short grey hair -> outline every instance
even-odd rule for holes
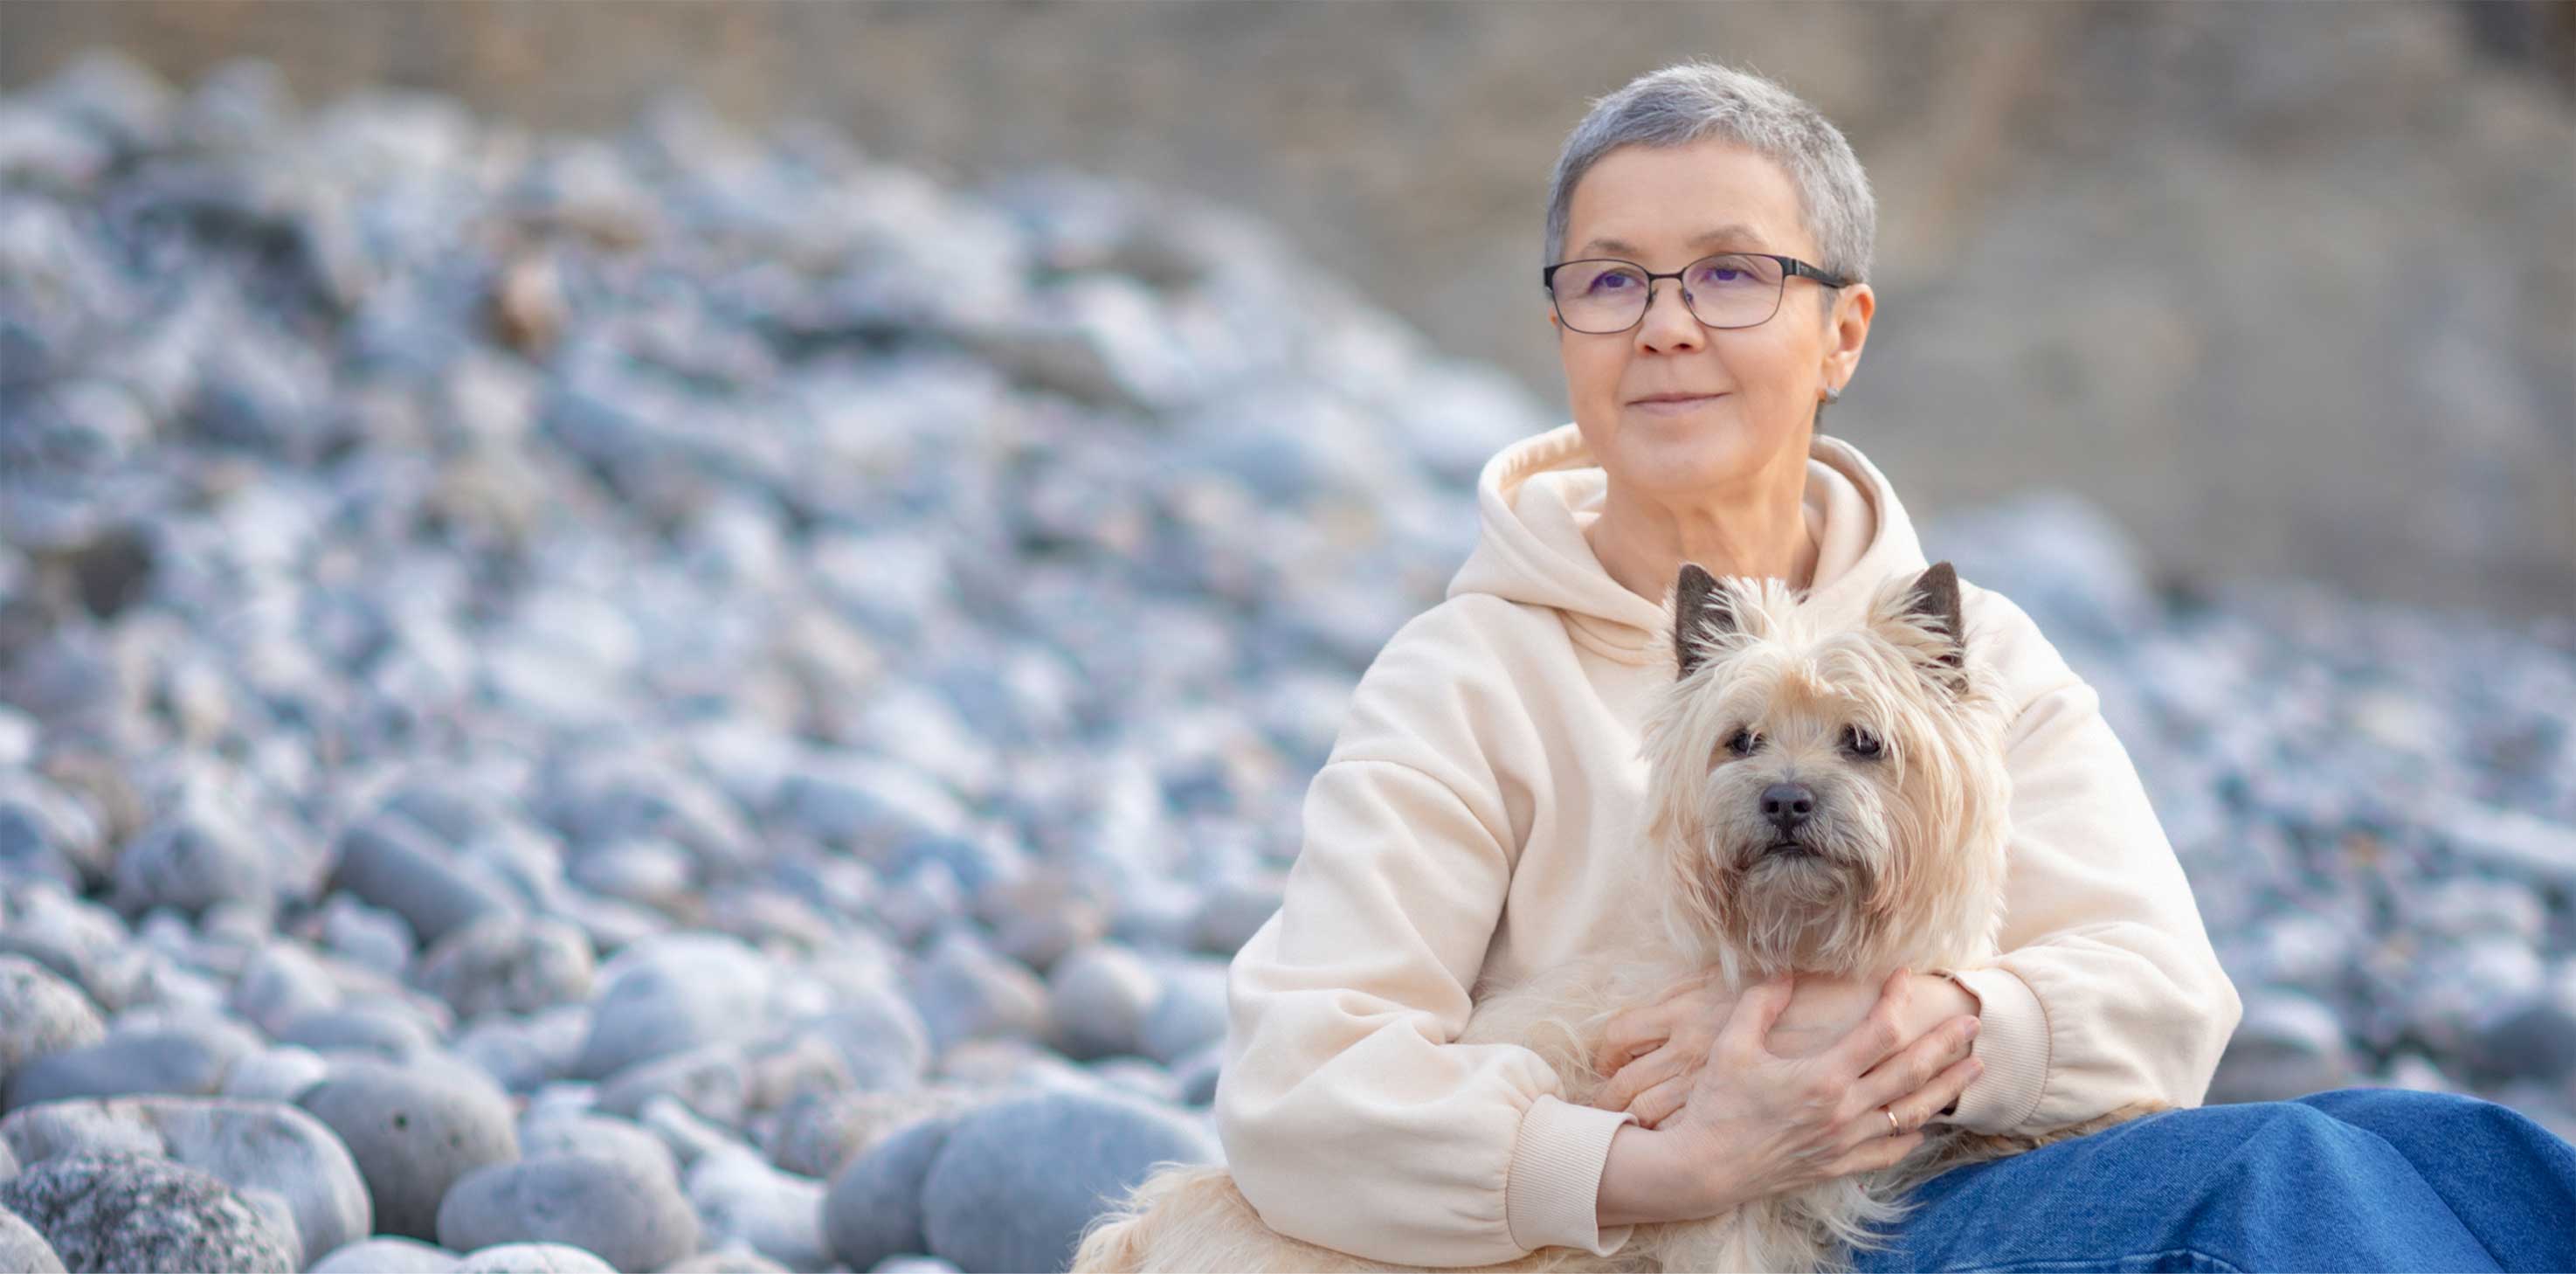
[[[1598,100],[1566,140],[1552,177],[1541,266],[1553,264],[1565,250],[1571,195],[1580,178],[1605,154],[1622,145],[1679,146],[1711,136],[1723,136],[1769,157],[1788,174],[1799,194],[1806,225],[1823,259],[1815,264],[1852,282],[1866,281],[1872,264],[1876,215],[1874,198],[1864,172],[1843,134],[1813,107],[1771,79],[1711,62],[1689,61],[1646,73]]]

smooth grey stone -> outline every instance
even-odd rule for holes
[[[1221,1163],[1222,1152],[1202,1128],[1166,1106],[1104,1093],[1054,1092],[1000,1101],[964,1115],[945,1140],[922,1183],[922,1219],[932,1252],[972,1272],[1066,1268],[1083,1226],[1142,1180],[1158,1162]]]
[[[513,1242],[463,1254],[447,1274],[618,1274],[617,1268],[593,1253],[571,1245],[551,1242]]]
[[[222,1096],[253,1100],[271,1100],[291,1103],[305,1090],[329,1076],[330,1063],[310,1049],[290,1046],[263,1049],[239,1059],[228,1072],[220,1091]]]
[[[697,1250],[701,1224],[687,1200],[657,1164],[577,1155],[559,1155],[488,1165],[457,1180],[437,1210],[440,1244],[461,1251],[514,1242],[559,1242],[591,1251],[619,1269],[654,1269]]]
[[[2500,1083],[2512,1080],[2529,1080],[2547,1084],[2562,1084],[2576,1076],[2576,1006],[2566,994],[2542,994],[2504,1011],[2469,1040],[2467,1063],[2471,1073],[2484,1083]]]
[[[222,902],[247,902],[265,906],[271,902],[271,864],[253,829],[213,806],[210,799],[192,797],[187,807],[148,828],[117,855],[115,870],[115,906],[134,915],[152,906],[169,906],[194,915]]]
[[[578,927],[553,917],[488,916],[446,935],[426,953],[417,979],[420,986],[445,1000],[462,1019],[492,1012],[526,1014],[589,998],[596,969],[590,940]]]
[[[530,1159],[559,1155],[582,1155],[656,1165],[666,1170],[676,1189],[680,1179],[680,1165],[668,1146],[650,1131],[626,1119],[590,1114],[557,1114],[536,1118],[523,1118],[518,1132],[523,1157]]]
[[[2356,1073],[2339,1023],[2330,1008],[2309,997],[2292,992],[2255,988],[2244,994],[2244,1015],[2220,1060],[2206,1098],[2210,1104],[2285,1100],[2348,1085]]]
[[[1254,881],[1230,880],[1207,892],[1188,926],[1191,947],[1207,954],[1231,958],[1252,935],[1281,907],[1284,883],[1276,878]]]
[[[833,1093],[852,1091],[861,1086],[842,1050],[833,1041],[818,1034],[802,1034],[750,1054],[746,1100],[752,1112],[774,1112],[810,1092]]]
[[[56,785],[35,774],[14,768],[14,763],[0,761],[0,873],[17,872],[48,875],[76,893],[83,889],[90,878],[105,878],[112,860],[99,823],[89,808]],[[24,720],[24,714],[8,712],[6,720]]]
[[[635,904],[669,910],[698,886],[696,865],[688,852],[675,845],[659,840],[639,840],[604,846],[584,853],[569,866],[568,879],[585,890]]]
[[[447,1274],[457,1263],[458,1255],[443,1248],[406,1238],[381,1236],[358,1240],[331,1251],[308,1267],[306,1274]]]
[[[724,793],[697,772],[643,752],[614,753],[603,751],[569,757],[561,771],[547,774],[543,787],[548,799],[544,814],[578,846],[603,846],[639,842],[677,846],[688,854],[697,875],[706,878],[734,873],[757,861],[759,838],[749,821]]]
[[[764,1144],[774,1164],[787,1172],[823,1179],[832,1178],[853,1159],[899,1129],[924,1118],[966,1110],[994,1099],[1006,1090],[990,1086],[934,1082],[919,1088],[894,1091],[809,1094],[783,1109]]]
[[[1050,1040],[1064,1055],[1078,1061],[1138,1052],[1146,1015],[1163,993],[1164,979],[1149,962],[1123,946],[1106,942],[1090,944],[1063,957],[1048,974]]]
[[[138,1094],[207,1095],[218,1091],[235,1055],[198,1035],[174,1030],[115,1031],[95,1045],[46,1054],[12,1071],[0,1109],[13,1110],[37,1102],[87,1097],[111,1097]]]
[[[826,1189],[822,1181],[780,1172],[747,1149],[704,1155],[688,1171],[684,1184],[686,1195],[707,1230],[701,1243],[723,1244],[738,1240],[794,1270],[823,1270],[832,1264],[833,1254],[824,1237],[822,1222]]]
[[[684,1170],[705,1155],[722,1152],[744,1143],[730,1130],[713,1124],[694,1113],[685,1103],[667,1094],[648,1096],[641,1108],[639,1122],[663,1141]]]
[[[1224,1045],[1221,1039],[1174,1063],[1172,1070],[1172,1083],[1182,1104],[1194,1107],[1204,1107],[1212,1104],[1216,1086],[1221,1074],[1224,1056]]]
[[[95,1045],[106,1036],[105,1020],[80,987],[35,961],[19,955],[0,955],[0,1083],[4,1083],[15,1070],[40,1056]]]
[[[274,1216],[298,1236],[298,1252],[325,1252],[369,1234],[373,1214],[363,1178],[344,1144],[321,1122],[305,1111],[283,1103],[210,1098],[147,1098],[53,1102],[18,1110],[0,1121],[0,1135],[27,1163],[65,1155],[118,1151],[163,1157],[217,1176],[257,1207],[267,1195],[280,1204]]]
[[[337,1006],[342,998],[341,988],[315,953],[290,940],[278,939],[266,943],[244,963],[226,999],[228,1008],[264,1031],[275,1033],[297,1018]]]
[[[632,1118],[648,1100],[663,1096],[676,1098],[702,1119],[725,1126],[739,1126],[747,1110],[749,1061],[742,1047],[729,1043],[714,1043],[676,1054],[635,1063],[600,1083],[597,1105],[605,1112]]]
[[[525,1019],[490,1015],[469,1025],[456,1040],[455,1050],[513,1093],[527,1093],[570,1075],[591,1025],[591,1010],[587,1004],[562,1005]]]
[[[962,1114],[948,1113],[917,1120],[897,1130],[849,1162],[832,1177],[823,1203],[824,1229],[834,1255],[853,1268],[867,1268],[891,1255],[928,1249],[923,1210],[923,1182]]]
[[[1045,1031],[1047,1019],[1047,986],[1024,966],[1000,956],[965,927],[951,927],[941,932],[907,978],[907,989],[927,1028],[934,1053],[967,1039],[997,1036],[1036,1038]]]
[[[519,905],[506,892],[453,869],[446,860],[451,852],[419,824],[400,815],[380,812],[350,827],[341,839],[334,880],[362,901],[398,913],[423,943],[434,944],[449,932],[486,915],[519,911]]]
[[[389,909],[370,906],[345,891],[333,891],[322,911],[324,940],[331,949],[353,963],[397,977],[401,977],[413,962],[417,944],[408,922]]]
[[[959,1274],[959,1268],[955,1263],[932,1256],[908,1253],[891,1256],[870,1267],[869,1274]]]
[[[600,970],[592,1024],[572,1073],[581,1078],[600,1079],[634,1064],[716,1042],[749,1040],[768,1026],[768,1004],[778,979],[772,961],[739,940],[719,935],[681,932],[660,936],[622,951]]]
[[[917,1086],[926,1072],[932,1055],[929,1030],[910,1001],[889,985],[852,987],[825,1013],[800,1019],[790,1029],[794,1035],[824,1038],[838,1050],[858,1088],[870,1090],[906,1089]]]
[[[1162,968],[1165,989],[1147,1015],[1137,1035],[1138,1052],[1167,1067],[1212,1042],[1223,1039],[1227,1024],[1227,964],[1217,961],[1167,962]]]
[[[433,1048],[435,1040],[417,1020],[387,1010],[353,1007],[302,1014],[277,1033],[277,1042],[321,1052],[348,1051],[368,1052],[396,1062],[406,1061]]]
[[[292,1274],[300,1267],[297,1236],[254,1208],[216,1176],[181,1164],[137,1155],[65,1155],[32,1165],[0,1186],[0,1208],[17,1215],[42,1234],[68,1270],[214,1270]]]
[[[0,1268],[25,1274],[66,1274],[65,1266],[40,1231],[23,1219],[0,1207]]]
[[[501,1091],[478,1076],[362,1060],[343,1063],[330,1078],[302,1093],[297,1103],[317,1116],[339,1136],[364,1174],[375,1215],[376,1233],[436,1241],[439,1203],[453,1183],[475,1169],[519,1157],[511,1111]]]
[[[1170,1071],[1149,1058],[1123,1055],[1099,1059],[1085,1065],[1083,1070],[1104,1085],[1159,1103],[1177,1105],[1180,1101],[1179,1090]]]
[[[754,1252],[730,1249],[697,1253],[664,1267],[660,1274],[789,1274],[791,1267]]]

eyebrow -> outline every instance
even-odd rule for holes
[[[1687,241],[1686,246],[1696,248],[1722,241],[1737,240],[1760,243],[1760,235],[1748,225],[1735,223],[1699,234]],[[1596,237],[1583,245],[1582,252],[1605,251],[1635,255],[1643,250],[1621,240],[1607,237]]]

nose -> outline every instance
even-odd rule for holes
[[[1637,328],[1639,337],[1648,347],[1661,349],[1677,346],[1694,346],[1703,343],[1704,329],[1689,307],[1677,280],[1658,280],[1650,286],[1647,309]],[[1671,304],[1663,304],[1668,296]]]
[[[1784,833],[1793,829],[1809,817],[1814,807],[1814,797],[1811,789],[1802,783],[1782,782],[1768,785],[1761,794],[1761,812]]]

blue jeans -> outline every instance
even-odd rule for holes
[[[2576,1147],[2502,1104],[2473,1097],[2398,1089],[2344,1088],[2284,1101],[2220,1105],[2160,1113],[2002,1160],[1954,1168],[1917,1188],[1918,1208],[1888,1231],[1889,1247],[1853,1254],[1860,1271],[2133,1271],[2576,1270]]]

